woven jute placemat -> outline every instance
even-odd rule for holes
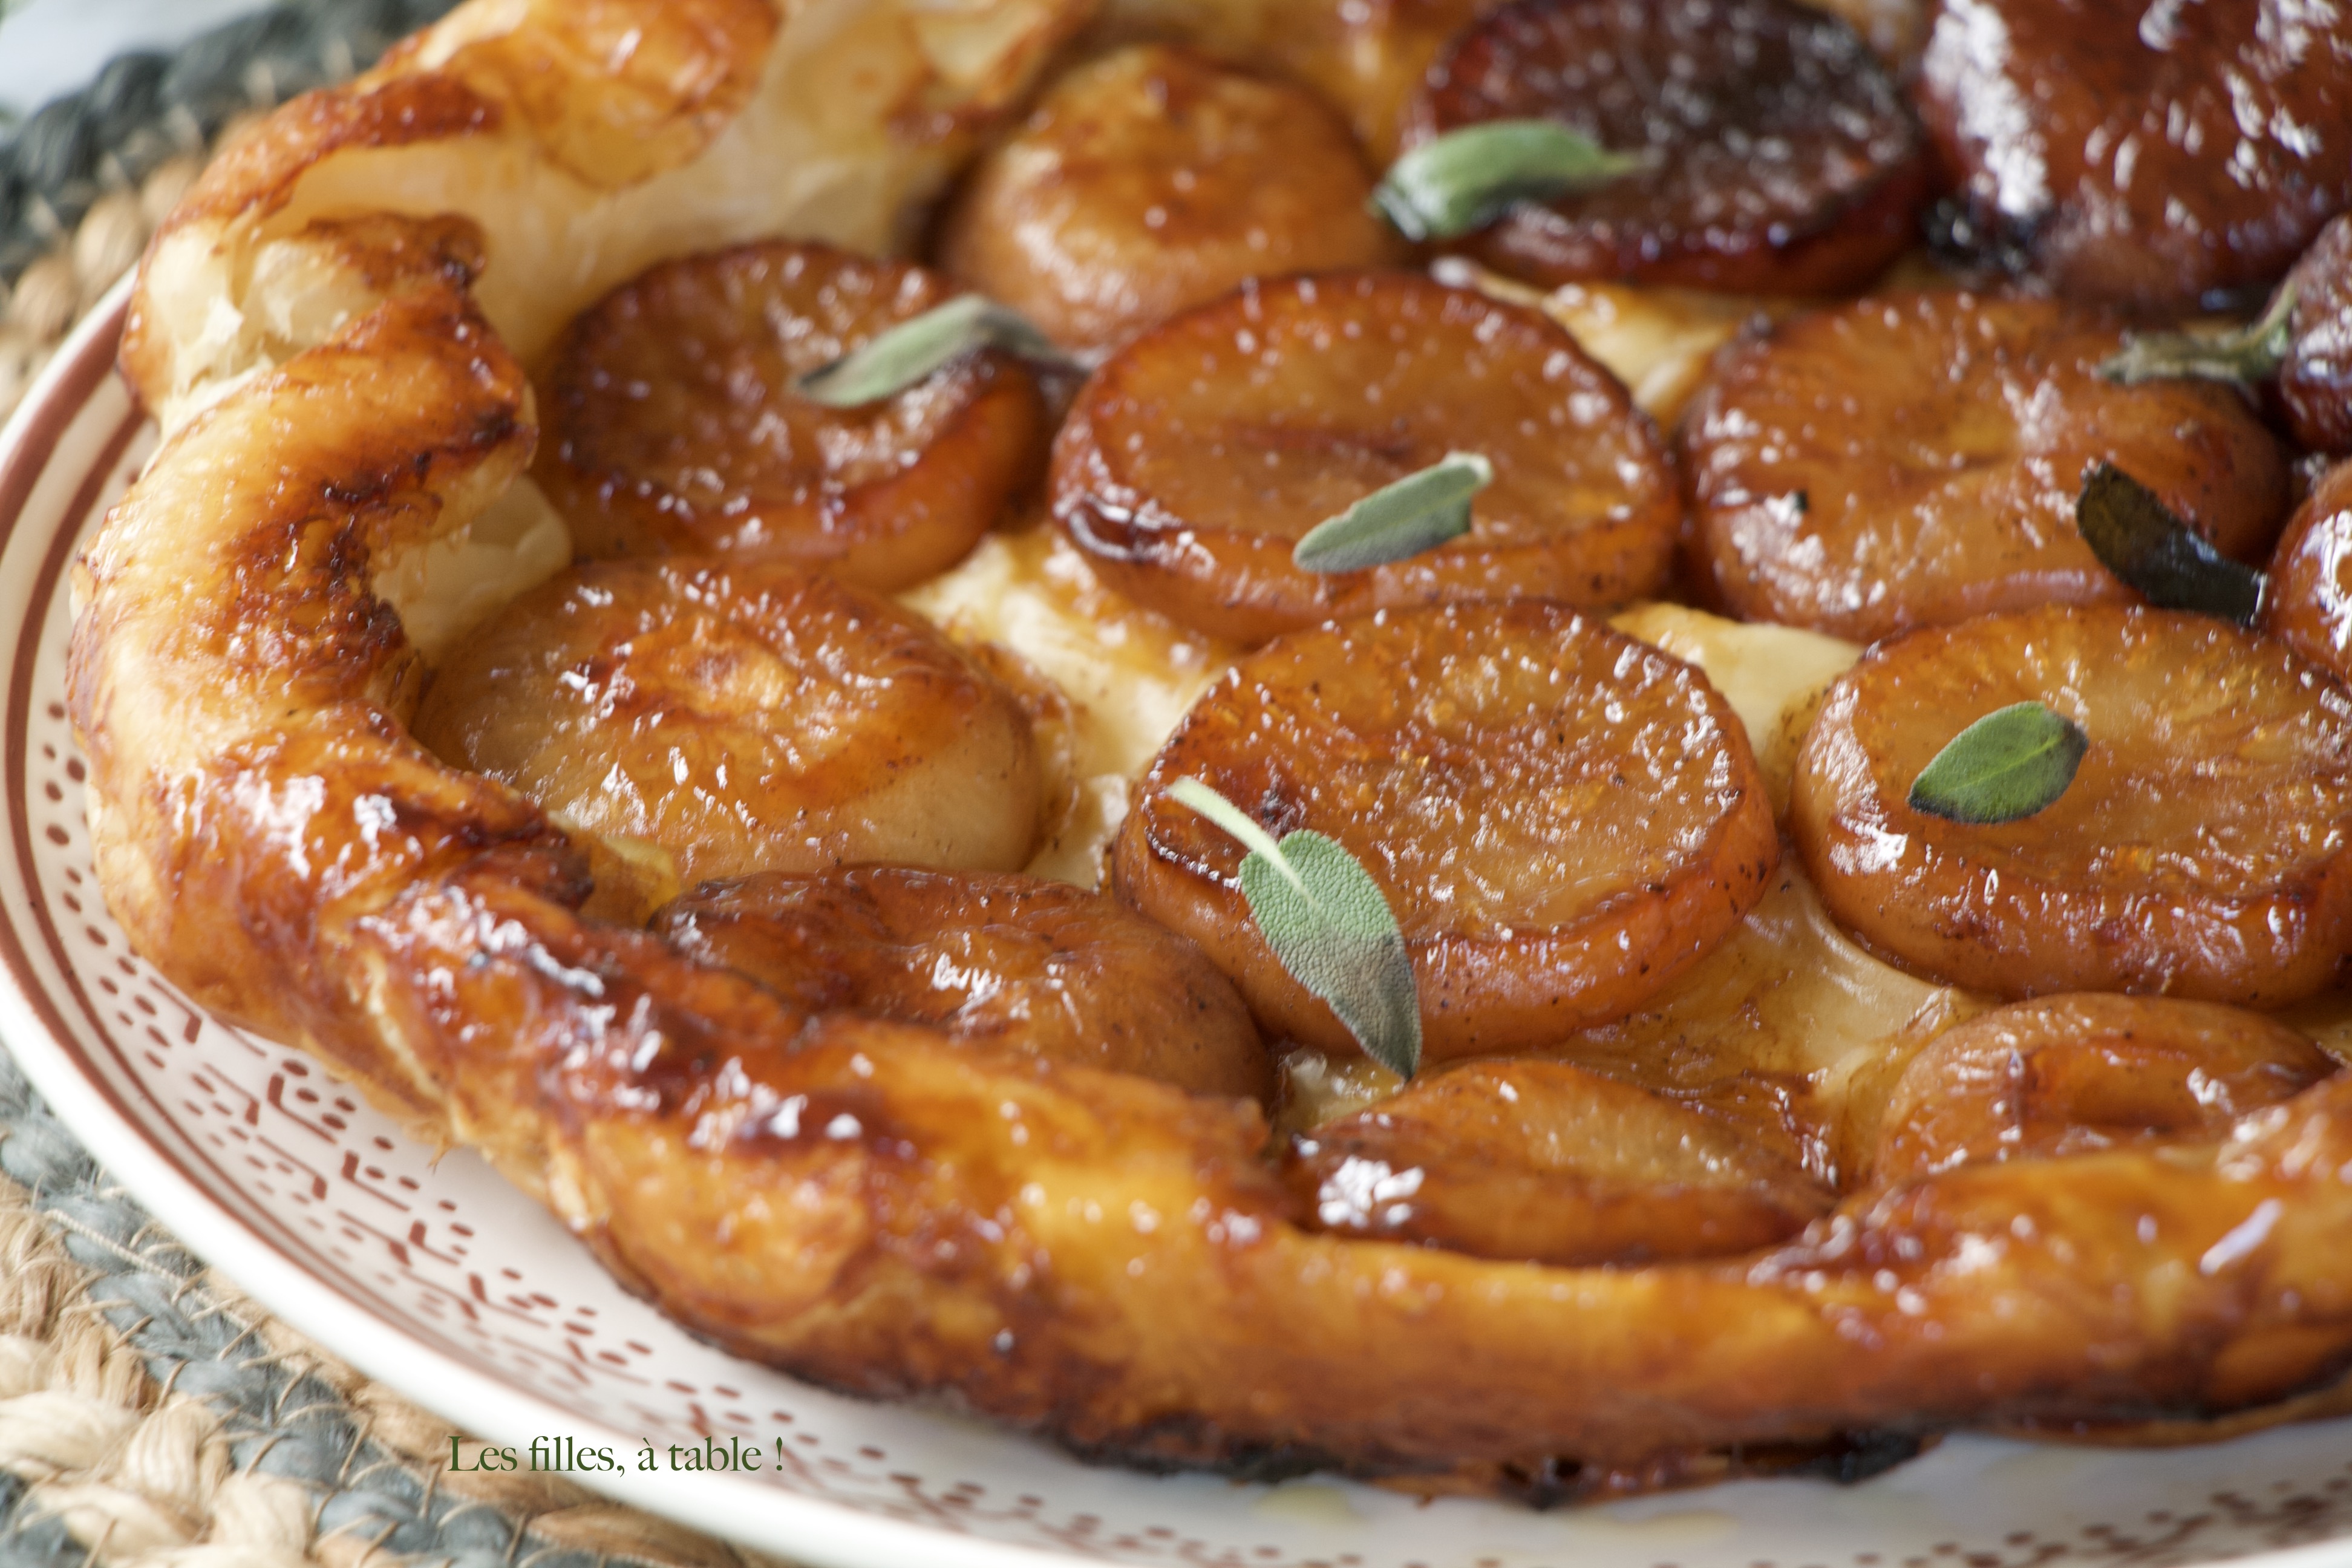
[[[39,1100],[0,1047],[0,1568],[336,1568],[403,1563],[573,1568],[642,1563],[658,1568],[739,1568],[762,1560],[545,1476],[448,1469],[453,1428],[331,1359],[207,1268],[125,1194]],[[288,97],[362,69],[390,43],[446,11],[454,0],[298,0],[224,26],[175,53],[123,56],[85,90],[57,100],[0,135],[0,419],[12,411],[69,329],[131,266],[223,135]]]
[[[0,1054],[0,1568],[303,1568],[405,1563],[572,1568],[641,1563],[657,1568],[736,1568],[770,1562],[590,1494],[554,1477],[448,1469],[453,1435],[466,1455],[473,1440],[323,1353],[203,1265],[117,1185],[31,1091],[15,1064]]]

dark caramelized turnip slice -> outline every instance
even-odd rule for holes
[[[2263,604],[2262,628],[2343,680],[2352,683],[2352,461],[2330,468],[2289,524],[2274,555]]]
[[[1020,132],[984,158],[949,216],[940,261],[961,280],[1020,310],[1058,342],[1074,349],[1110,348],[1183,308],[1220,297],[1250,278],[1376,266],[1399,247],[1366,207],[1373,181],[1344,122],[1307,89],[1241,74],[1180,49],[1148,46],[1123,51],[1075,70],[1056,83]]]
[[[2284,455],[2233,388],[2178,378],[2117,386],[2095,374],[2123,341],[2115,322],[2063,303],[1931,291],[1856,302],[1801,318],[1730,352],[1685,416],[1683,436],[1697,578],[1736,614],[1869,641],[1898,630],[2049,602],[2133,602],[2137,597],[2097,561],[2075,524],[2075,507],[2087,468],[2107,460],[2147,486],[2226,554],[2242,557],[2263,549],[2288,502]]]
[[[1947,162],[1959,174],[1971,238],[2075,296],[2156,310],[2187,310],[2218,291],[2257,289],[2278,279],[2331,216],[2352,204],[2352,35],[2338,9],[2292,0],[2210,0],[2143,5],[2103,0],[1944,0],[1932,30],[1919,89],[1922,116]]]
[[[2278,394],[2294,438],[2309,450],[2352,457],[2352,213],[2334,219],[2290,273],[2286,283],[2295,290],[2285,358],[2278,375]]]
[[[1014,876],[961,875],[879,866],[820,876],[768,875],[708,886],[666,908],[653,930],[685,952],[741,970],[810,1012],[848,1011],[944,1028],[960,1038],[1170,1082],[1199,1092],[1264,1098],[1271,1087],[1271,1067],[1239,994],[1192,944],[1107,898],[1063,884]]]
[[[793,380],[955,295],[940,276],[900,264],[779,240],[663,264],[608,296],[577,321],[559,350],[544,405],[550,426],[538,476],[572,523],[581,552],[593,557],[702,552],[798,563],[881,591],[908,586],[956,563],[1037,473],[1046,436],[1039,394],[1027,369],[992,352],[967,358],[883,403],[847,410],[827,409],[793,393]]]
[[[1351,1042],[1337,1017],[1284,970],[1254,925],[1237,879],[1244,846],[1165,794],[1174,781],[1197,776],[1278,836],[1308,827],[1336,838],[1378,881],[1399,921],[1416,973],[1427,1060],[1537,1045],[1574,1027],[1620,1017],[1722,940],[1761,895],[1779,854],[1772,813],[1739,722],[1727,702],[1691,667],[1551,604],[1525,601],[1390,613],[1291,635],[1242,661],[1196,707],[1152,765],[1115,847],[1119,895],[1200,944],[1237,984],[1268,1030],[1337,1050]]]
[[[1445,1247],[1482,1257],[1573,1267],[1737,1254],[1784,1240],[1832,1205],[1831,1192],[1723,1122],[1627,1084],[1555,1061],[1518,1060],[1468,1064],[1418,1081],[1369,1110],[1316,1129],[1293,1144],[1285,1175],[1324,1229]]]
[[[1929,1175],[1964,1163],[2070,1156],[2158,1140],[2208,1141],[2224,1137],[2237,1118],[2290,1098],[2333,1072],[2335,1064],[2305,1037],[2268,1018],[2235,1008],[2178,1000],[2084,994],[2014,1005],[1964,1023],[1936,1039],[1914,1059],[1890,1094],[1871,1175],[1880,1183]]]
[[[1790,815],[1791,835],[1826,903],[1843,924],[1895,959],[1958,984],[2013,996],[2079,990],[2122,990],[2247,1005],[2283,1005],[2326,985],[2352,936],[2352,695],[2278,643],[2204,616],[2108,606],[2053,606],[1916,633],[1881,645],[1832,689],[1801,753]],[[1987,713],[2037,701],[2083,729],[2090,743],[2069,788],[2038,814],[2000,825],[1969,825],[1916,809],[1908,796],[1924,768],[1963,730]]]
[[[1201,630],[1244,640],[1385,606],[1525,595],[1554,598],[1581,607],[1611,605],[1657,589],[1668,571],[1681,506],[1658,437],[1620,384],[1542,313],[1402,273],[1293,279],[1257,285],[1162,325],[1113,357],[1088,384],[1055,447],[1054,515],[1108,583],[1139,603]],[[1369,494],[1459,451],[1479,452],[1494,464],[1495,483],[1474,500],[1471,531],[1431,552],[1370,569],[1318,575],[1293,563],[1298,540]]]
[[[1653,154],[1655,166],[1592,191],[1517,207],[1478,243],[1479,253],[1499,269],[1540,284],[1613,279],[1752,292],[1830,293],[1863,285],[1915,241],[1915,212],[1929,190],[1925,141],[1894,82],[1847,23],[1790,0],[1516,0],[1465,32],[1439,63],[1408,117],[1407,145],[1472,124],[1512,118],[1558,121],[1619,153]]]
[[[1042,783],[1028,719],[1012,695],[975,668],[913,614],[831,579],[772,563],[604,563],[575,568],[523,597],[443,663],[415,721],[415,735],[447,762],[510,784],[573,824],[601,835],[654,841],[675,856],[684,880],[877,861],[1002,871],[1024,864],[1037,829]]]

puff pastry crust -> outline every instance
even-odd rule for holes
[[[137,298],[123,363],[167,430],[163,451],[78,563],[70,709],[91,765],[91,821],[108,898],[141,952],[221,1016],[318,1052],[426,1137],[478,1147],[545,1203],[624,1280],[701,1335],[811,1381],[874,1396],[942,1395],[1091,1455],[1265,1475],[1313,1466],[1553,1498],[1727,1474],[1730,1446],[1904,1444],[1957,1424],[2065,1429],[2158,1415],[2195,1421],[2308,1394],[2352,1360],[2352,1081],[2331,1077],[2187,1148],[2122,1145],[2056,1163],[1977,1164],[1856,1193],[1794,1240],[1737,1258],[1581,1268],[1508,1263],[1311,1228],[1253,1106],[911,1026],[798,1009],[735,972],[580,911],[591,890],[586,848],[517,793],[443,765],[407,733],[425,653],[403,627],[417,552],[474,544],[528,579],[530,526],[492,527],[518,501],[538,427],[527,372],[580,308],[657,259],[771,233],[886,250],[1093,9],[1079,0],[474,0],[362,80],[293,103],[215,164],[154,245]],[[1286,45],[1377,147],[1429,17],[1372,6],[1386,50],[1346,52],[1319,20]],[[1272,32],[1273,0],[1184,7],[1183,32],[1220,47]]]

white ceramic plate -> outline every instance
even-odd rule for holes
[[[2045,1563],[2185,1564],[2260,1553],[2264,1568],[2352,1564],[2352,1421],[2284,1430],[2224,1446],[2155,1453],[2101,1452],[1962,1438],[1865,1485],[1759,1481],[1549,1515],[1471,1500],[1426,1505],[1328,1479],[1269,1487],[1088,1468],[1044,1446],[956,1417],[829,1397],[700,1344],[618,1289],[551,1220],[468,1154],[434,1160],[298,1055],[211,1021],[129,952],[93,887],[83,821],[82,776],[63,708],[70,554],[150,451],[154,437],[110,367],[126,295],[120,291],[65,349],[0,440],[0,647],[10,656],[1,757],[8,832],[0,840],[0,1033],[59,1113],[160,1218],[259,1300],[362,1370],[498,1444],[565,1436],[629,1463],[622,1473],[574,1479],[695,1526],[833,1568],[1035,1564],[1055,1559],[1263,1568],[2021,1568]],[[759,1473],[673,1472],[667,1448],[711,1436],[758,1454]],[[635,1468],[641,1445],[652,1445],[661,1469]]]

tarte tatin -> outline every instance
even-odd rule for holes
[[[2127,340],[2202,310],[2249,315],[2352,197],[2352,34],[2283,0],[2149,8],[2057,0],[471,0],[356,82],[292,102],[217,159],[147,256],[122,355],[165,443],[79,561],[69,684],[104,890],[138,950],[215,1015],[313,1051],[429,1142],[477,1147],[688,1330],[800,1377],[871,1397],[948,1399],[1096,1458],[1267,1477],[1325,1467],[1414,1489],[1581,1499],[1788,1468],[1855,1477],[1963,1426],[2167,1442],[2352,1408],[2352,1008],[2336,987],[2352,931],[2352,721],[2340,540],[2351,489],[2301,451],[2345,430],[2343,232],[2312,250],[2277,384],[2108,374]],[[1206,784],[1271,838],[1314,831],[1386,900],[1422,1050],[1412,1081],[1255,916],[1243,840],[1180,794]],[[1516,119],[1566,124],[1631,160],[1612,180],[1522,191],[1485,228],[1415,246],[1366,205],[1392,162],[1449,132]],[[970,290],[1025,311],[1062,354],[988,346],[856,407],[819,405],[802,378]],[[1460,535],[1387,563],[1317,569],[1300,539],[1394,482],[1447,465],[1487,477]],[[2172,578],[2120,578],[2076,521],[2090,472],[2136,479]],[[2002,711],[2043,726],[1994,773],[2063,777],[2009,816],[1937,793]],[[2252,627],[2210,614],[2194,583],[2263,562],[2302,505]]]

